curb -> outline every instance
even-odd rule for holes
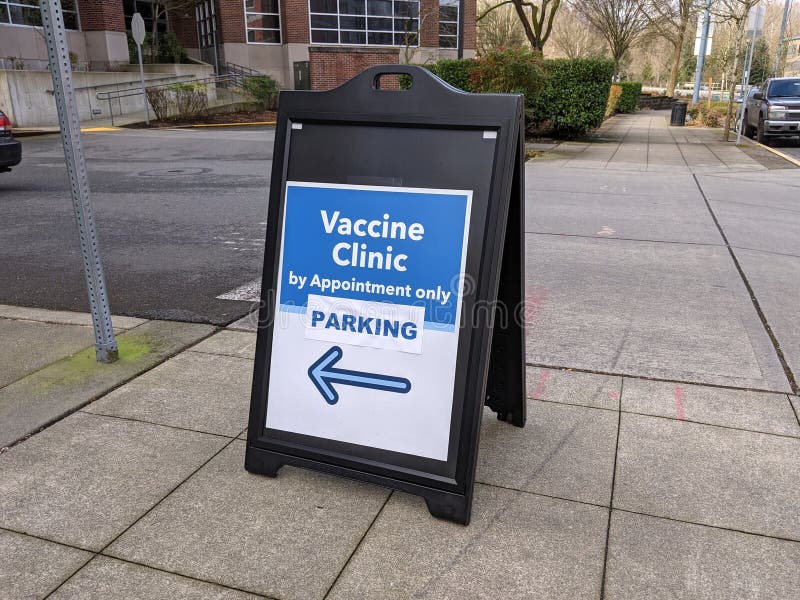
[[[180,126],[174,127],[178,129],[199,128],[231,127],[260,126],[274,126],[278,123],[275,121],[266,121],[262,122],[254,122],[232,123],[208,124],[200,124]]]
[[[758,142],[754,140],[751,140],[753,144],[765,149],[770,152],[780,157],[794,165],[800,169],[800,160],[767,145]]]

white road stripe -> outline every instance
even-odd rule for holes
[[[260,300],[261,283],[261,277],[248,283],[216,297],[217,299],[226,300],[257,302]]]

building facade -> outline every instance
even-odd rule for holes
[[[85,61],[95,70],[112,69],[116,65],[129,63],[127,33],[133,13],[141,13],[150,32],[154,25],[159,32],[173,31],[191,58],[212,64],[221,72],[228,62],[274,76],[286,88],[303,87],[302,76],[310,64],[330,65],[330,55],[323,62],[315,61],[315,55],[335,54],[335,63],[343,65],[363,65],[383,62],[422,63],[443,58],[456,58],[459,18],[464,20],[464,56],[474,56],[476,44],[476,0],[467,0],[462,16],[458,0],[171,0],[160,3],[170,9],[156,16],[153,0],[62,0],[70,48],[78,62]],[[38,68],[32,65],[47,60],[38,11],[29,0],[0,0],[0,68]]]

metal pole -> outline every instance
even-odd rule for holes
[[[703,25],[696,70],[695,77],[692,100],[692,104],[697,104],[699,100],[699,96],[706,53],[710,27],[710,12],[711,0],[706,0],[703,18]],[[709,88],[709,94],[712,92]]]
[[[464,34],[465,14],[466,0],[459,0],[458,25],[457,29],[458,33],[457,40],[457,58],[461,60],[464,56]]]
[[[146,115],[146,125],[150,125],[148,99],[146,93],[145,83],[144,78],[141,45],[137,43],[138,58],[139,62],[139,67],[141,87],[145,107]]]
[[[747,57],[745,62],[742,80],[741,92],[742,102],[740,109],[740,114],[739,125],[737,133],[737,145],[741,144],[742,131],[743,133],[745,104],[747,97],[746,90],[749,80],[755,46],[756,36],[757,30],[754,28],[752,32],[752,38]]]
[[[785,4],[779,38],[778,41],[776,57],[772,72],[773,76],[778,76],[783,49],[784,39],[787,26],[790,6],[791,0],[785,0]]]
[[[67,45],[67,35],[63,19],[60,0],[42,0],[40,6],[58,115],[67,170],[70,179],[72,201],[78,227],[85,276],[96,341],[96,357],[99,362],[115,362],[118,358],[118,348],[113,330],[96,229],[90,201],[90,190],[80,134],[80,124],[77,105],[73,92],[72,75]]]

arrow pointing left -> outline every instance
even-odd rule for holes
[[[336,383],[398,393],[408,393],[411,388],[411,382],[405,378],[334,368],[333,365],[343,357],[343,350],[337,346],[333,346],[308,368],[308,374],[312,382],[328,404],[333,405],[338,402],[339,396],[332,384]]]

